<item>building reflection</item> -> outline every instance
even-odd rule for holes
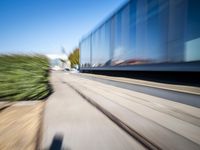
[[[80,42],[81,56],[81,67],[114,66],[144,64],[171,63],[200,61],[200,1],[196,0],[130,0],[112,15]]]

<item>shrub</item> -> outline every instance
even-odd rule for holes
[[[48,59],[44,56],[40,55],[35,55],[31,56],[25,55],[0,55],[0,100],[18,101],[21,100],[37,100],[42,99],[49,95],[51,91],[51,86],[50,88],[48,77],[49,79],[49,63]]]

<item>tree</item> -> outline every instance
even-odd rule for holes
[[[71,67],[75,67],[75,66],[80,64],[80,52],[79,48],[75,48],[72,53],[69,54],[68,58],[71,63]]]

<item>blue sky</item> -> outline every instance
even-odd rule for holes
[[[117,8],[127,0],[0,0],[0,53],[33,53],[52,54],[61,53],[61,47],[65,48],[67,53],[77,46],[79,41],[82,37],[93,29],[97,25],[103,20],[107,17]]]

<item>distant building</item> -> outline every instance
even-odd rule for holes
[[[71,65],[70,61],[69,61],[67,56],[65,55],[50,54],[49,54],[46,56],[50,59],[51,67],[52,68],[56,70],[63,70],[67,68],[68,69],[72,68],[71,67]]]

